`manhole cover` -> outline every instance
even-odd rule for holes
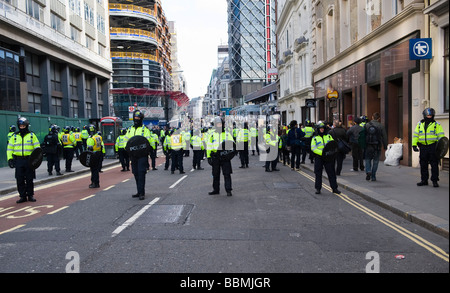
[[[155,223],[164,224],[184,224],[189,216],[193,208],[193,205],[154,205],[147,210],[141,217],[143,222],[155,224]]]
[[[295,189],[299,188],[299,185],[297,183],[283,182],[274,182],[273,184],[275,189]]]

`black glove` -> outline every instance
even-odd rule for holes
[[[419,150],[417,146],[413,146],[413,150],[416,152],[419,152]]]
[[[209,158],[207,158],[208,164],[212,166],[213,160],[211,157]]]
[[[15,163],[14,159],[9,159],[8,162],[9,167],[11,168],[15,168]]]

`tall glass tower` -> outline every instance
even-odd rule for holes
[[[231,80],[231,87],[233,107],[243,104],[243,97],[252,92],[259,90],[265,85],[273,81],[269,74],[270,68],[274,68],[276,63],[276,42],[275,38],[276,22],[276,0],[228,0],[228,38]]]

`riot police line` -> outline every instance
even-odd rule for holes
[[[190,119],[186,118],[177,128],[168,128],[156,138],[151,138],[151,131],[143,124],[144,118],[143,113],[138,110],[133,113],[134,126],[121,130],[126,139],[122,141],[123,155],[128,157],[132,164],[132,169],[138,188],[138,193],[131,196],[143,200],[146,192],[141,190],[145,185],[145,174],[149,168],[148,157],[155,158],[157,146],[160,142],[166,157],[170,156],[172,160],[172,175],[176,167],[183,173],[182,153],[191,148],[195,151],[201,152],[200,158],[207,158],[208,164],[212,166],[213,180],[213,190],[208,194],[219,194],[219,178],[221,169],[224,176],[227,195],[231,197],[231,177],[232,171],[230,161],[239,153],[241,160],[241,168],[248,168],[248,160],[242,159],[249,150],[258,151],[260,161],[266,162],[266,171],[279,171],[276,167],[281,148],[279,115],[267,116],[263,115],[231,116],[222,117],[212,116]],[[71,127],[65,127],[61,138],[57,125],[50,125],[49,134],[44,138],[44,142],[40,144],[36,136],[29,129],[29,122],[26,118],[22,117],[17,120],[18,130],[9,135],[7,151],[8,165],[12,168],[17,168],[15,173],[20,199],[16,202],[35,201],[33,180],[35,176],[35,170],[41,165],[44,156],[50,157],[55,151],[52,143],[56,144],[57,154],[67,146],[66,161],[66,172],[72,172],[67,162],[76,153],[82,165],[91,169],[91,183],[88,188],[99,188],[99,175],[105,150],[101,134],[97,132],[94,125],[86,125],[83,130],[88,133],[88,137],[84,136],[81,140],[75,140],[70,132]],[[314,172],[316,176],[316,193],[320,193],[322,171],[324,167],[328,173],[335,171],[331,167],[339,151],[339,145],[327,132],[324,123],[318,122],[310,147],[315,159]],[[441,159],[448,151],[448,141],[447,137],[441,137],[436,144],[436,156]],[[334,193],[341,193],[337,188],[336,176],[328,175]],[[193,134],[202,136],[199,144],[193,144]],[[194,169],[202,170],[200,164],[194,163]],[[122,164],[122,171],[126,170],[126,165]],[[186,133],[190,135],[190,139],[185,138]],[[80,154],[74,152],[79,150],[83,150]],[[272,170],[270,170],[270,162],[272,162]],[[137,161],[143,162],[136,166]],[[55,143],[54,135],[58,137]],[[61,172],[56,168],[57,174]],[[166,159],[166,171],[168,166]],[[49,166],[49,176],[51,170]]]

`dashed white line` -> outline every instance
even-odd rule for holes
[[[189,175],[185,175],[177,181],[168,188],[171,189],[173,188],[188,176]]]

